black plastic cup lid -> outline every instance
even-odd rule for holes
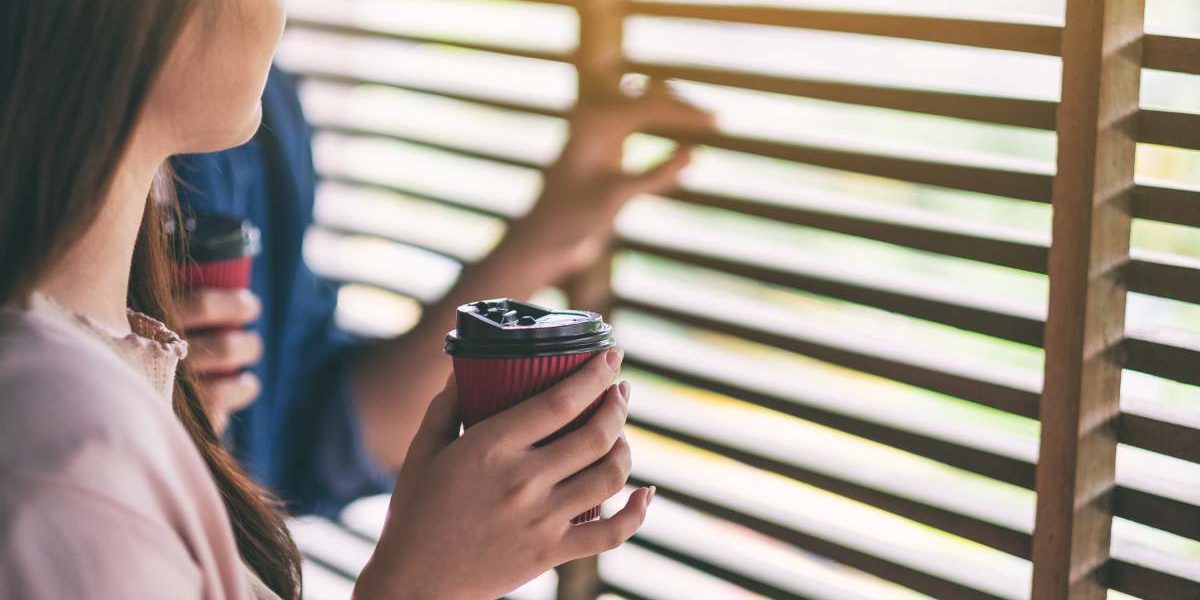
[[[201,263],[230,260],[257,256],[261,251],[261,231],[249,221],[211,213],[199,213],[184,219],[184,229],[186,233],[186,255],[190,260]],[[172,220],[167,225],[168,234],[174,236],[179,226]]]
[[[495,299],[470,303],[457,308],[457,328],[446,336],[445,352],[452,356],[464,356],[506,358],[536,357],[600,351],[614,346],[612,327],[598,313],[573,310],[552,310],[539,306],[508,299]]]

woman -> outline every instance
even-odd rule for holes
[[[278,512],[221,448],[186,366],[176,373],[187,346],[173,333],[175,318],[159,209],[171,196],[160,166],[174,153],[211,151],[237,145],[253,134],[260,118],[259,97],[284,20],[279,0],[37,0],[0,0],[0,307],[0,598],[299,598],[299,557]],[[628,404],[628,384],[615,385],[622,353],[612,350],[563,383],[458,437],[453,382],[431,404],[400,476],[382,539],[356,588],[357,598],[486,598],[503,594],[558,563],[615,547],[640,527],[653,491],[640,489],[614,517],[575,528],[569,518],[615,493],[627,478],[631,458],[621,433]],[[603,393],[602,408],[585,427],[541,449],[531,445],[567,422]]]

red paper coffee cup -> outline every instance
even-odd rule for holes
[[[249,289],[253,258],[247,257],[234,259],[206,262],[202,263],[190,262],[181,266],[180,278],[182,285],[190,289],[204,288]]]
[[[246,289],[250,287],[253,258],[261,251],[260,231],[249,221],[208,213],[200,213],[184,221],[182,233],[175,222],[168,224],[167,231],[176,240],[176,247],[182,259],[179,268],[179,282],[187,289],[211,288],[232,289]],[[235,371],[227,373],[215,373],[215,375],[237,375]],[[217,330],[236,329],[224,327]]]
[[[249,287],[253,259],[261,250],[261,232],[250,222],[212,213],[200,213],[184,221],[183,230],[180,275],[181,283],[189,289],[202,288],[244,289]],[[167,230],[176,235],[178,228],[172,223]]]
[[[507,299],[499,299],[473,303],[459,307],[457,328],[447,336],[446,353],[452,356],[463,424],[468,428],[549,388],[577,370],[591,358],[613,346],[612,328],[596,313],[581,311],[556,311]],[[599,407],[601,396],[569,424],[538,444],[544,445],[583,425]],[[596,506],[571,520],[574,525],[600,518],[600,507]]]

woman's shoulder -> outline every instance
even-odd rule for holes
[[[200,455],[174,415],[169,400],[154,391],[145,378],[101,342],[61,321],[29,313],[0,310],[0,581],[7,565],[38,559],[32,574],[22,571],[38,589],[54,589],[62,579],[69,589],[93,589],[97,573],[39,558],[71,555],[104,556],[90,560],[121,576],[102,588],[116,590],[138,581],[138,597],[161,587],[190,594],[205,586],[241,590],[245,585],[224,506]],[[39,597],[75,597],[48,593]],[[115,592],[104,597],[132,597]],[[39,535],[20,535],[37,530]]]
[[[0,311],[0,423],[21,427],[12,433],[24,437],[48,427],[67,429],[66,425],[77,424],[102,429],[113,427],[126,428],[137,427],[143,413],[140,407],[153,402],[153,391],[140,376],[102,344],[65,324],[30,313]]]
[[[162,462],[178,452],[181,431],[166,400],[157,397],[146,381],[101,343],[61,323],[32,314],[12,311],[0,311],[0,475],[22,473],[99,483],[116,476],[128,477],[131,470],[169,467]]]

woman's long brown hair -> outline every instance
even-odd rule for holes
[[[188,19],[200,3],[196,0],[0,0],[0,304],[22,303],[73,242],[94,223],[151,88]],[[173,410],[196,445],[212,475],[227,508],[242,559],[279,595],[292,600],[300,597],[300,559],[275,502],[250,480],[218,441],[186,361],[179,372]],[[159,176],[148,202],[135,252],[128,295],[129,306],[178,328],[173,291],[173,262],[162,227],[163,207],[175,205],[169,177]]]

